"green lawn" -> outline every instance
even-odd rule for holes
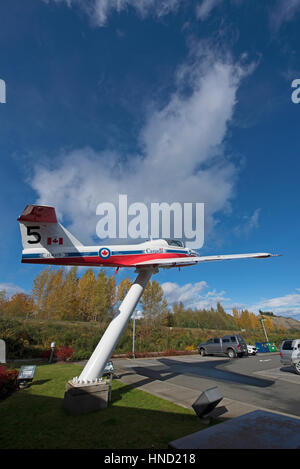
[[[168,442],[199,430],[203,428],[192,410],[183,408],[145,392],[126,386],[117,380],[113,380],[112,402],[107,409],[80,416],[69,416],[62,407],[63,398],[66,384],[69,379],[80,374],[81,367],[74,364],[53,364],[37,366],[33,383],[30,387],[16,392],[6,399],[0,402],[0,448],[102,448],[106,449],[167,448]]]

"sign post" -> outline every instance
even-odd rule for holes
[[[36,365],[30,365],[28,366],[22,366],[21,368],[17,379],[19,383],[20,387],[27,387],[32,380],[33,380],[36,368]]]
[[[5,364],[6,362],[6,345],[4,340],[0,339],[0,364]]]

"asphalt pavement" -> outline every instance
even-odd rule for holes
[[[116,371],[122,382],[138,388],[183,406],[190,408],[192,404],[203,391],[212,387],[217,386],[224,397],[220,405],[225,405],[228,410],[223,419],[236,417],[258,409],[267,410],[300,418],[299,392],[300,378],[291,367],[283,367],[280,363],[279,353],[274,352],[230,360],[224,357],[192,355],[169,357],[130,359],[113,359]]]

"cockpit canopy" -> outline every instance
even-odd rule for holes
[[[173,246],[180,247],[184,248],[185,246],[184,242],[179,240],[171,239],[165,239],[165,241],[169,244],[167,245]]]

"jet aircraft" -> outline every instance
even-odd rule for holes
[[[135,244],[119,245],[103,245],[85,246],[79,241],[65,228],[58,221],[54,207],[38,205],[27,205],[18,219],[20,225],[23,248],[22,255],[22,263],[96,267],[117,267],[136,268],[143,267],[166,268],[190,266],[201,262],[223,260],[251,258],[267,258],[275,255],[266,252],[256,253],[204,256],[200,256],[197,251],[189,249],[182,240],[168,239],[156,239]]]

